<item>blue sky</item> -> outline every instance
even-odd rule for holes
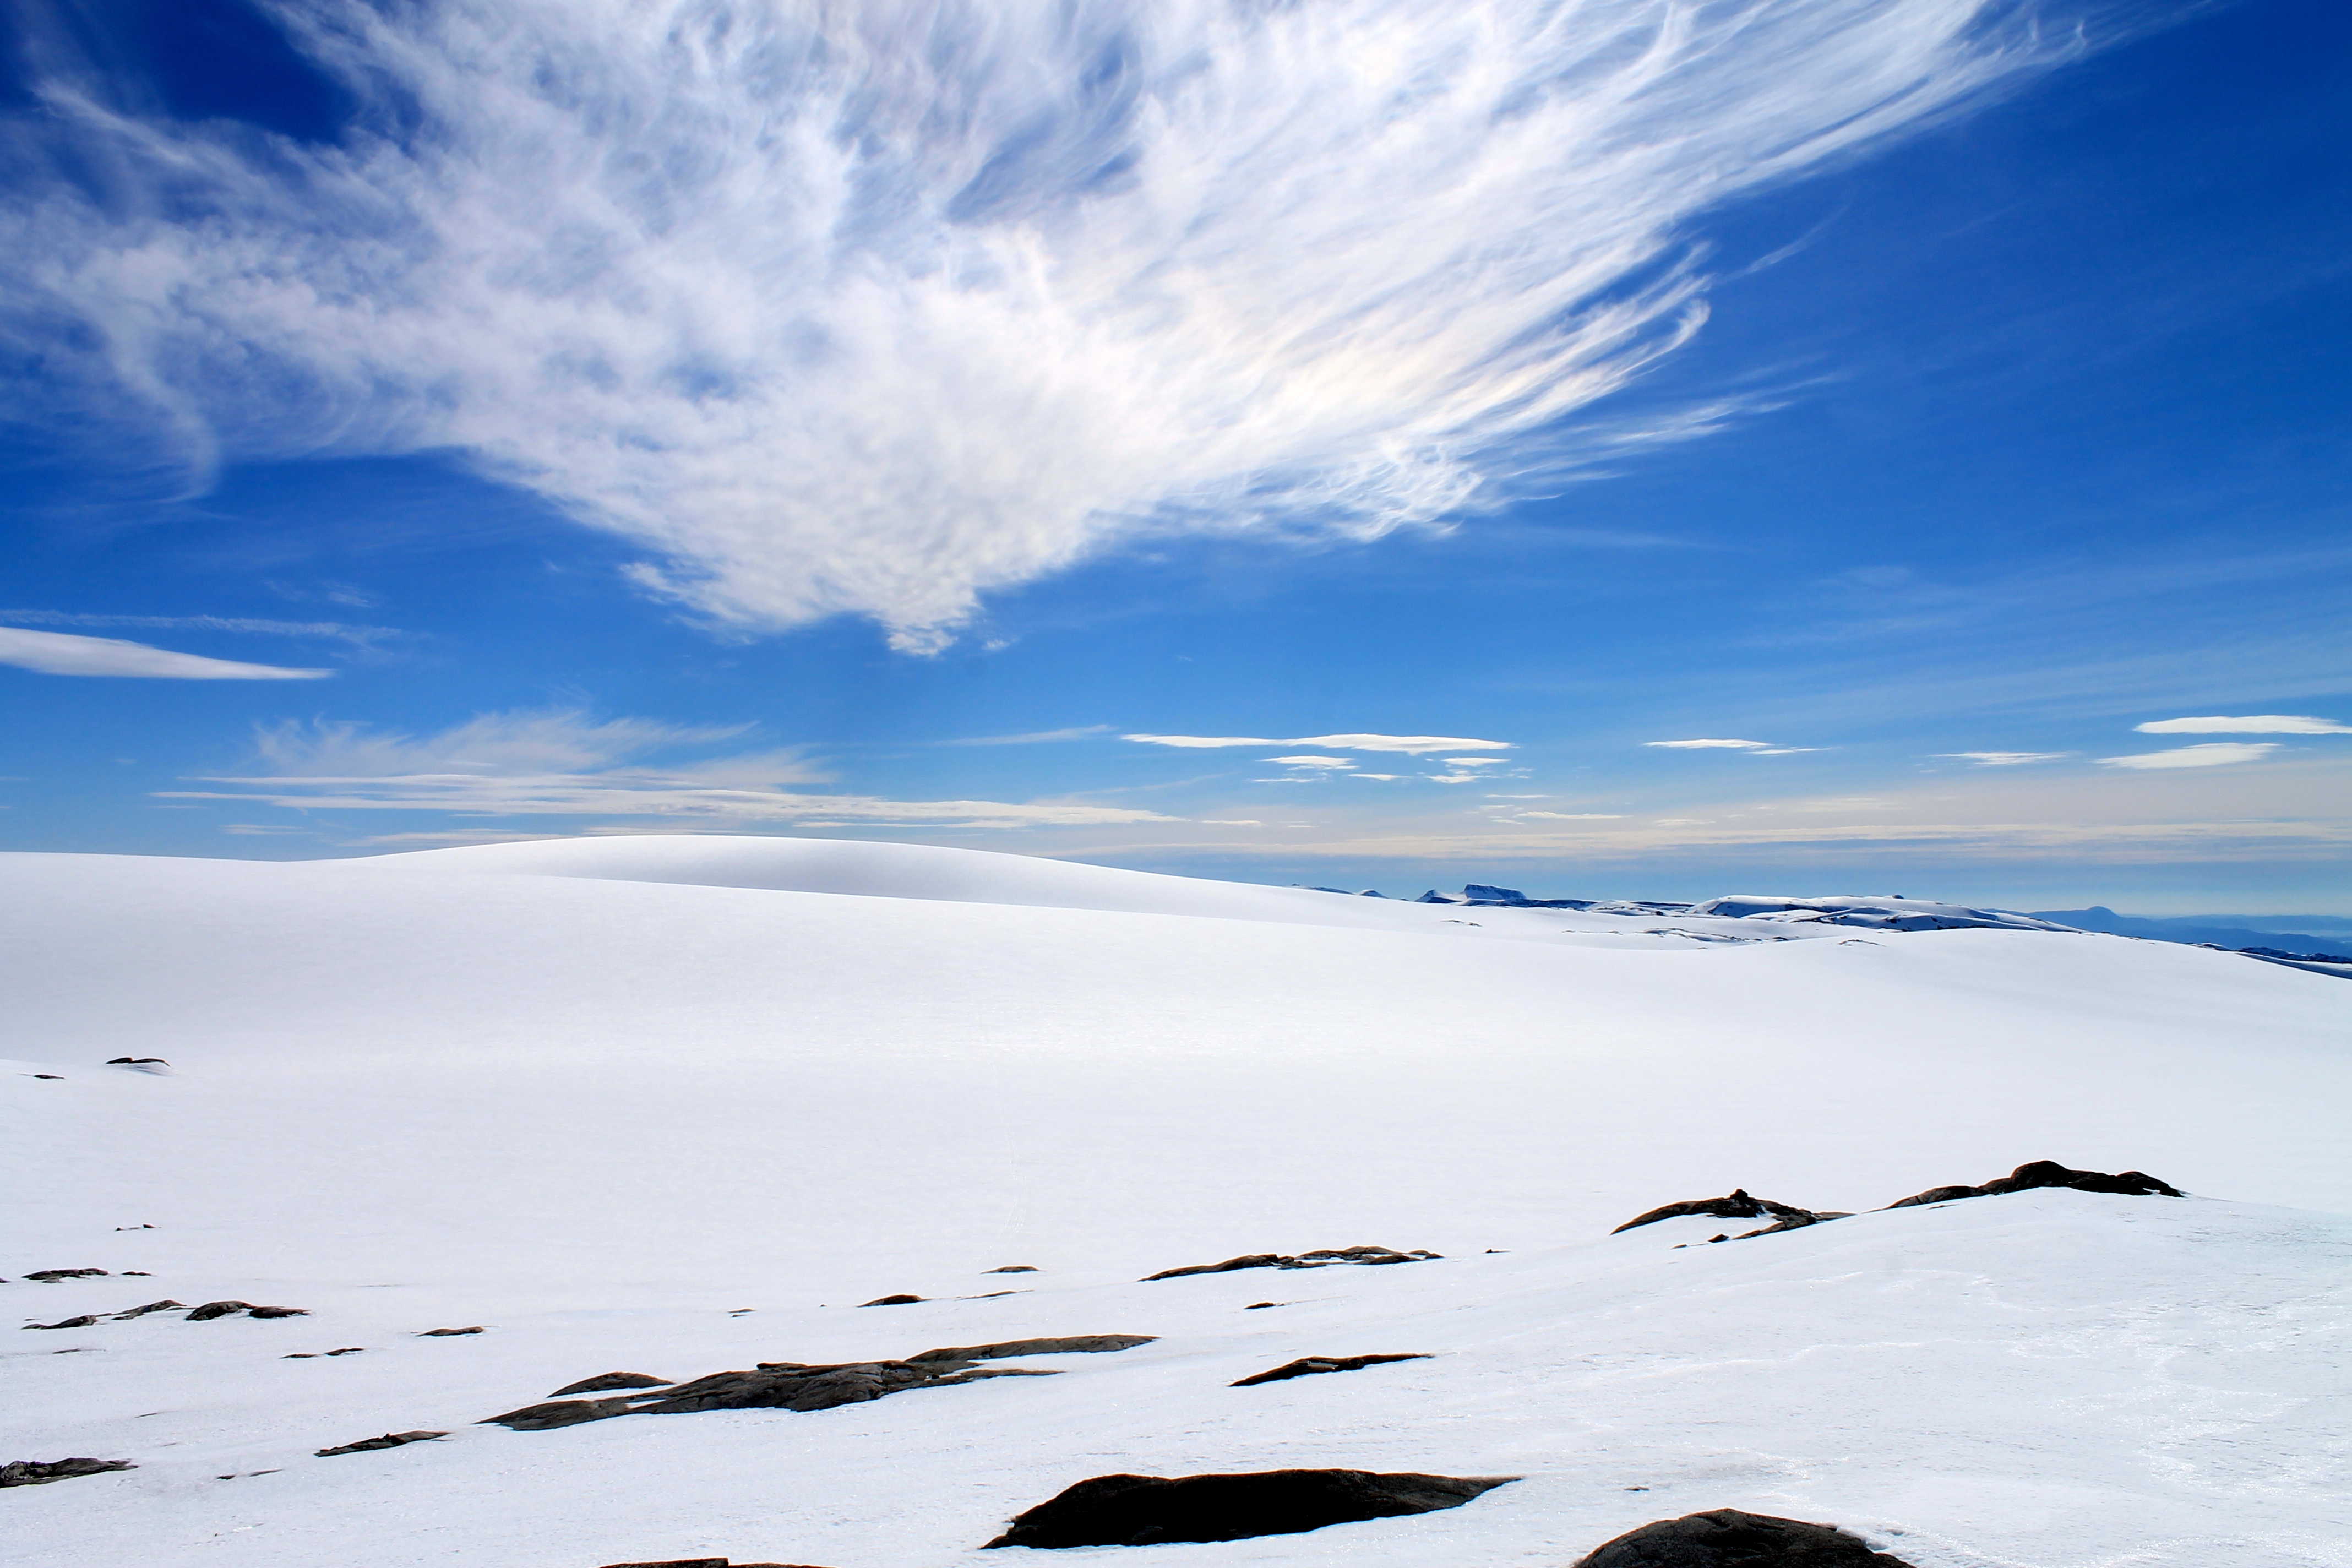
[[[904,837],[1257,880],[1654,895],[1877,890],[2031,907],[2352,911],[2352,18],[2317,3],[1963,8],[1920,0],[1789,0],[1681,14],[1644,0],[1585,5],[848,6],[819,36],[785,5],[16,1],[0,95],[1,845],[14,848],[310,858],[551,833],[690,830]]]

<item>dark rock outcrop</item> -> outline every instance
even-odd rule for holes
[[[889,1295],[858,1304],[862,1307],[876,1307],[887,1305],[919,1304],[928,1300],[913,1294],[899,1293]]]
[[[55,1268],[31,1272],[23,1277],[27,1280],[42,1282],[56,1282],[69,1279],[106,1277],[108,1271],[98,1268]]]
[[[137,1067],[166,1067],[170,1065],[165,1059],[157,1058],[134,1058],[126,1056],[109,1059],[106,1065],[121,1065]]]
[[[1121,1474],[1089,1479],[1013,1519],[1009,1529],[985,1547],[1058,1548],[1218,1542],[1307,1531],[1335,1524],[1454,1509],[1517,1477],[1455,1478],[1412,1473],[1378,1473],[1342,1469],[1289,1469],[1265,1472],[1157,1478]]]
[[[453,1337],[480,1334],[486,1331],[485,1327],[478,1326],[446,1327],[420,1331],[415,1337]]]
[[[82,1328],[94,1326],[100,1321],[96,1316],[83,1315],[69,1318],[54,1323],[45,1324],[33,1322],[23,1325],[24,1329],[48,1331]]]
[[[876,1399],[912,1389],[964,1383],[991,1377],[1055,1375],[1050,1372],[982,1368],[968,1361],[893,1362],[833,1364],[761,1363],[757,1370],[721,1372],[667,1389],[622,1394],[609,1399],[542,1402],[484,1420],[520,1431],[544,1430],[634,1414],[679,1414],[727,1409],[779,1408],[809,1413]]]
[[[605,1568],[813,1568],[813,1565],[767,1563],[732,1563],[725,1557],[691,1558],[610,1564]]]
[[[331,1457],[393,1448],[412,1443],[440,1438],[448,1435],[445,1432],[418,1430],[401,1433],[390,1433],[375,1437],[316,1451],[316,1457]]]
[[[53,1461],[15,1461],[0,1465],[0,1488],[44,1484],[81,1476],[137,1468],[136,1464],[128,1460],[107,1460],[87,1458],[68,1458]]]
[[[1349,1357],[1309,1357],[1298,1359],[1277,1367],[1237,1380],[1228,1386],[1243,1387],[1286,1380],[1305,1375],[1355,1370],[1372,1365],[1417,1359],[1432,1359],[1425,1352],[1359,1355]]]
[[[1040,1338],[973,1346],[930,1349],[906,1359],[912,1363],[948,1362],[969,1363],[1041,1354],[1117,1352],[1155,1342],[1157,1335],[1095,1335],[1057,1338]]]
[[[1743,1189],[1736,1189],[1725,1197],[1674,1203],[1642,1214],[1613,1229],[1612,1235],[1664,1220],[1692,1215],[1705,1215],[1722,1218],[1758,1218],[1770,1215],[1780,1219],[1804,1218],[1807,1224],[1820,1218],[1811,1211],[1753,1197]]]
[[[239,1300],[218,1300],[205,1303],[189,1311],[187,1321],[205,1321],[242,1312],[257,1319],[277,1319],[310,1315],[307,1310],[273,1306],[257,1306]]]
[[[1901,1560],[1873,1551],[1863,1540],[1829,1526],[1730,1510],[1718,1510],[1652,1523],[1608,1542],[1578,1562],[1574,1568],[1909,1568]]]
[[[1174,1268],[1145,1277],[1147,1282],[1175,1278],[1265,1268],[1313,1268],[1342,1264],[1379,1266],[1439,1259],[1441,1255],[1423,1250],[1402,1252],[1383,1247],[1366,1246],[1311,1251],[1295,1257],[1273,1254],[1245,1255],[1218,1263]]]
[[[322,1357],[339,1357],[353,1353],[362,1353],[364,1347],[343,1347],[325,1352],[293,1352],[284,1356],[280,1359],[319,1359]]]
[[[1034,1266],[1015,1265],[1001,1267],[985,1271],[992,1274],[1007,1274],[1034,1272],[1040,1271]]]
[[[2183,1195],[2179,1190],[2144,1173],[2133,1171],[2115,1174],[2074,1170],[2045,1159],[2017,1167],[2009,1176],[1975,1186],[1956,1185],[1932,1188],[1887,1205],[1890,1209],[2043,1188],[2061,1187],[2087,1192],[2122,1195]]]
[[[185,1304],[167,1299],[112,1314],[115,1321],[126,1321],[160,1311],[180,1310],[185,1310]]]
[[[673,1386],[673,1381],[641,1373],[614,1372],[579,1381],[554,1391],[550,1398],[559,1398],[582,1394]]]

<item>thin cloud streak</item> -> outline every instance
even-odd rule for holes
[[[330,678],[333,670],[289,668],[214,658],[163,649],[131,641],[0,626],[0,664],[59,676],[203,680],[306,680]]]
[[[636,581],[718,626],[757,633],[844,612],[873,616],[910,652],[941,647],[991,589],[1025,582],[1123,542],[1177,531],[1367,537],[1489,509],[1596,456],[1699,435],[1739,410],[1720,401],[1639,426],[1571,421],[1698,330],[1706,281],[1681,231],[1703,209],[1848,154],[2084,50],[2081,30],[2011,0],[1776,0],[1697,8],[1672,0],[1335,0],[1297,7],[1210,0],[906,0],[782,8],[717,0],[450,0],[431,6],[257,0],[359,107],[338,143],[301,144],[235,124],[143,119],[108,99],[102,75],[41,44],[25,63],[42,110],[0,124],[10,179],[0,221],[0,344],[49,368],[0,412],[73,429],[160,437],[194,483],[230,458],[452,449],[648,552]]]
[[[2257,715],[2242,717],[2215,716],[2185,718],[2140,723],[2134,730],[2148,733],[2227,733],[2352,734],[2352,727],[2330,719],[2288,715]]]
[[[2156,752],[2103,758],[2098,760],[2105,765],[2137,770],[2192,768],[2228,765],[2258,761],[2279,749],[2275,742],[2212,742]]]
[[[1094,827],[1182,820],[1160,813],[1072,802],[900,801],[857,795],[812,793],[798,787],[830,781],[826,771],[791,748],[662,764],[660,753],[708,747],[743,736],[751,726],[679,726],[631,717],[601,721],[574,709],[488,713],[429,737],[382,732],[352,722],[290,722],[257,730],[255,753],[272,772],[194,780],[227,788],[155,792],[163,800],[253,803],[296,810],[439,812],[469,816],[595,816],[611,819],[654,817],[682,830],[756,824],[961,828]]]
[[[1419,754],[1451,750],[1512,750],[1514,742],[1458,737],[1400,736],[1372,733],[1333,734],[1284,738],[1251,737],[1217,737],[1131,733],[1120,737],[1129,742],[1189,749],[1221,749],[1299,745],[1322,746],[1340,750]]]

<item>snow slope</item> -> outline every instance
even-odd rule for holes
[[[1456,1511],[1222,1545],[1150,1548],[1150,1563],[1559,1563],[1643,1520],[1723,1505],[1843,1521],[1923,1567],[2352,1563],[2344,1431],[2352,1195],[2341,1109],[2352,1100],[2352,993],[2340,981],[2190,948],[2029,931],[1827,931],[1828,939],[1627,951],[1564,940],[1560,911],[1507,911],[1546,940],[1448,923],[1446,910],[897,846],[665,839],[576,841],[292,865],[55,856],[0,856],[2,1299],[42,1323],[170,1298],[294,1304],[311,1317],[188,1323],[172,1312],[0,1342],[0,1458],[131,1457],[140,1469],[0,1494],[0,1554],[30,1563],[593,1564],[699,1552],[856,1568],[1015,1563],[970,1554],[1009,1515],[1087,1476],[1325,1464],[1528,1477]],[[470,1425],[609,1369],[683,1378],[764,1360],[834,1362],[1022,1336],[1159,1333],[1139,1351],[1047,1360],[1064,1374],[912,1393],[844,1410],[638,1416],[540,1434]],[[1715,1247],[1708,1219],[1606,1233],[1638,1210],[1738,1186],[1813,1208],[1861,1209],[2038,1158],[2152,1172],[2196,1195],[2171,1201],[2048,1191],[1880,1214]],[[1439,1263],[1138,1281],[1169,1266],[1364,1242],[1441,1251]],[[1232,1379],[1301,1355],[1396,1351],[1436,1358],[1236,1391]],[[452,1436],[389,1452],[314,1459],[316,1447],[419,1426]],[[102,1267],[109,1278],[31,1285],[26,1271]],[[102,1066],[122,1055],[168,1058],[168,1075]],[[852,1304],[899,1290],[941,1300],[861,1310]]]

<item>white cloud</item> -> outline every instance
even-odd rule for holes
[[[2071,752],[1966,752],[1958,753],[1937,753],[1938,759],[1967,760],[1985,767],[2003,767],[2022,765],[2064,758],[2075,754]]]
[[[684,728],[635,718],[597,721],[573,710],[487,714],[428,738],[383,734],[349,723],[285,724],[258,731],[256,752],[271,773],[200,780],[226,790],[159,792],[159,799],[255,802],[292,809],[426,811],[480,816],[652,816],[678,828],[719,829],[752,824],[997,828],[1108,826],[1179,820],[1157,813],[1075,802],[901,801],[790,788],[825,781],[826,773],[793,751],[774,751],[660,764],[648,754],[709,746],[740,735],[749,726]]]
[[[1723,409],[1673,410],[1631,430],[1563,426],[1697,329],[1705,283],[1679,231],[1695,215],[1948,110],[1990,84],[2083,51],[2071,16],[1988,0],[1797,0],[1710,7],[1653,0],[1328,0],[1308,6],[1214,0],[939,0],[773,6],[723,0],[446,0],[431,5],[282,0],[269,9],[360,107],[337,144],[299,144],[230,121],[132,118],[96,70],[35,50],[26,61],[42,109],[1,125],[0,340],[44,365],[0,414],[136,423],[193,470],[234,458],[452,449],[650,552],[638,581],[722,624],[757,631],[845,611],[879,617],[906,649],[938,647],[990,589],[1029,580],[1127,539],[1179,530],[1370,535],[1495,504],[1578,451],[1703,431]]]
[[[1350,758],[1316,755],[1297,755],[1261,759],[1266,762],[1298,768],[1350,770],[1356,766],[1354,761]]]
[[[0,626],[0,664],[52,675],[209,680],[275,680],[326,679],[334,672],[326,669],[289,668],[220,659],[171,651],[131,641]]]
[[[1770,742],[1737,739],[1692,739],[1643,742],[1647,747],[1675,749],[1717,749],[1767,750],[1772,749]]]
[[[1768,746],[1750,751],[1748,754],[1759,756],[1775,755],[1800,754],[1816,752],[1820,748],[1800,747],[1775,747]]]
[[[1316,745],[1359,751],[1419,754],[1432,752],[1471,749],[1510,750],[1514,742],[1453,737],[1409,736],[1362,733],[1281,738],[1252,737],[1213,737],[1132,733],[1121,737],[1129,742],[1192,749],[1215,749],[1293,745]]]
[[[2339,734],[2352,733],[2352,728],[2336,721],[2307,716],[2278,715],[2257,715],[2239,717],[2217,716],[2183,718],[2147,722],[2134,726],[2137,731],[2151,733],[2242,733]]]
[[[1349,776],[1379,782],[1395,782],[1410,776],[1388,773],[1377,773],[1358,772]]]
[[[2225,765],[2259,760],[2278,748],[2276,743],[2213,742],[2156,752],[2099,759],[2104,764],[2130,769],[2170,769]]]
[[[1475,758],[1449,757],[1442,760],[1449,765],[1458,769],[1473,769],[1482,767],[1506,766],[1504,759],[1487,757]]]
[[[1255,819],[1200,819],[1204,825],[1261,826],[1265,826],[1262,821]]]

